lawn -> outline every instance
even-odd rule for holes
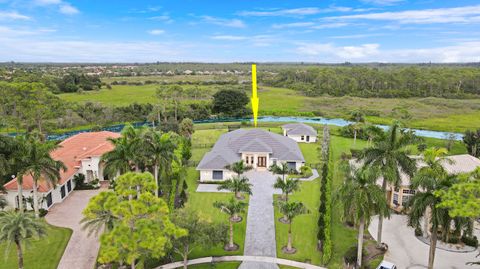
[[[55,269],[57,266],[69,240],[72,233],[71,229],[56,227],[51,225],[47,225],[47,237],[37,240],[31,239],[25,244],[24,255],[24,262],[25,268],[32,269]],[[18,268],[18,263],[15,245],[12,244],[7,250],[7,244],[3,243],[0,246],[0,254],[1,255],[0,269],[7,269]]]

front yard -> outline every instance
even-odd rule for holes
[[[24,262],[25,268],[50,269],[56,269],[70,238],[72,232],[70,229],[57,227],[47,224],[47,237],[36,240],[27,240],[24,251]],[[8,249],[6,244],[2,243],[0,246],[0,268],[3,269],[18,268],[16,248],[14,244],[10,245]]]

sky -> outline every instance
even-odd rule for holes
[[[0,0],[0,61],[33,62],[147,62],[304,62],[337,63],[388,62],[403,63],[436,62],[440,63],[457,62],[480,62],[480,0],[474,0],[345,0],[341,1],[307,0],[235,0],[172,0],[168,1],[126,0],[109,1],[105,0]]]

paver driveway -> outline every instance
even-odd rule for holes
[[[385,260],[391,261],[396,264],[398,268],[412,269],[423,268],[427,268],[429,245],[422,242],[415,237],[413,228],[407,226],[407,217],[403,215],[392,215],[390,219],[385,219],[383,225],[383,241],[388,244],[389,249],[385,256]],[[479,260],[475,257],[479,252],[461,253],[451,252],[437,248],[436,251],[434,269],[444,269],[477,268],[465,264],[466,262]],[[378,219],[374,217],[369,228],[369,232],[376,237],[377,231]],[[479,231],[475,230],[477,237],[480,237]]]
[[[253,185],[252,190],[253,195],[250,196],[247,220],[246,236],[245,240],[244,255],[249,256],[261,256],[276,257],[276,247],[274,215],[273,200],[273,193],[280,193],[272,187],[276,178],[269,172],[264,172],[250,171],[245,174]],[[242,269],[278,269],[278,265],[274,264],[257,262],[243,262],[239,268]]]
[[[82,212],[90,199],[92,197],[99,193],[102,190],[84,190],[82,191],[75,191],[66,198],[62,203],[54,205],[50,210],[46,217],[47,222],[53,225],[72,229],[73,231],[72,235],[58,266],[57,269],[93,269],[96,261],[99,248],[99,242],[98,237],[93,234],[88,238],[86,231],[82,231],[80,222],[83,217]]]

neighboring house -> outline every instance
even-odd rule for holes
[[[298,142],[315,143],[317,139],[317,131],[311,126],[306,124],[300,123],[292,123],[290,124],[286,124],[282,126],[284,136],[286,136]]]
[[[67,168],[66,171],[61,171],[58,183],[54,188],[45,182],[41,180],[38,185],[38,189],[39,195],[42,200],[40,208],[49,209],[53,204],[61,202],[72,192],[75,187],[74,176],[81,173],[85,175],[86,183],[95,179],[104,180],[106,179],[103,174],[103,165],[100,161],[101,155],[114,149],[114,146],[106,139],[119,137],[121,135],[111,132],[103,131],[101,132],[92,132],[80,133],[64,140],[58,145],[62,146],[51,153],[53,159],[62,161]],[[16,178],[3,185],[7,192],[6,196],[10,206],[14,205],[13,207],[18,208],[18,191]],[[23,178],[23,194],[24,198],[33,196],[32,184],[34,183],[32,177],[28,175]],[[31,209],[27,202],[26,208]]]
[[[213,181],[230,179],[234,174],[225,167],[242,159],[248,165],[259,171],[267,170],[271,165],[281,163],[287,163],[291,169],[299,171],[305,162],[303,155],[297,143],[293,140],[284,136],[266,131],[262,129],[240,129],[222,135],[216,143],[210,152],[206,153],[196,169],[200,172],[200,181]]]
[[[387,200],[391,208],[397,212],[401,212],[410,199],[415,194],[417,190],[411,189],[410,184],[411,186],[410,178],[407,174],[401,173],[401,182],[400,186],[396,187],[390,184],[387,184]],[[447,156],[445,161],[441,163],[444,168],[449,174],[453,174],[468,173],[473,172],[476,168],[480,167],[480,159],[479,159],[467,154],[463,154],[461,155],[457,155]],[[425,162],[421,161],[419,156],[413,157],[418,159],[417,164],[418,169],[425,166]],[[383,178],[379,178],[376,183],[381,186],[383,182]],[[356,162],[355,165],[359,165]]]

